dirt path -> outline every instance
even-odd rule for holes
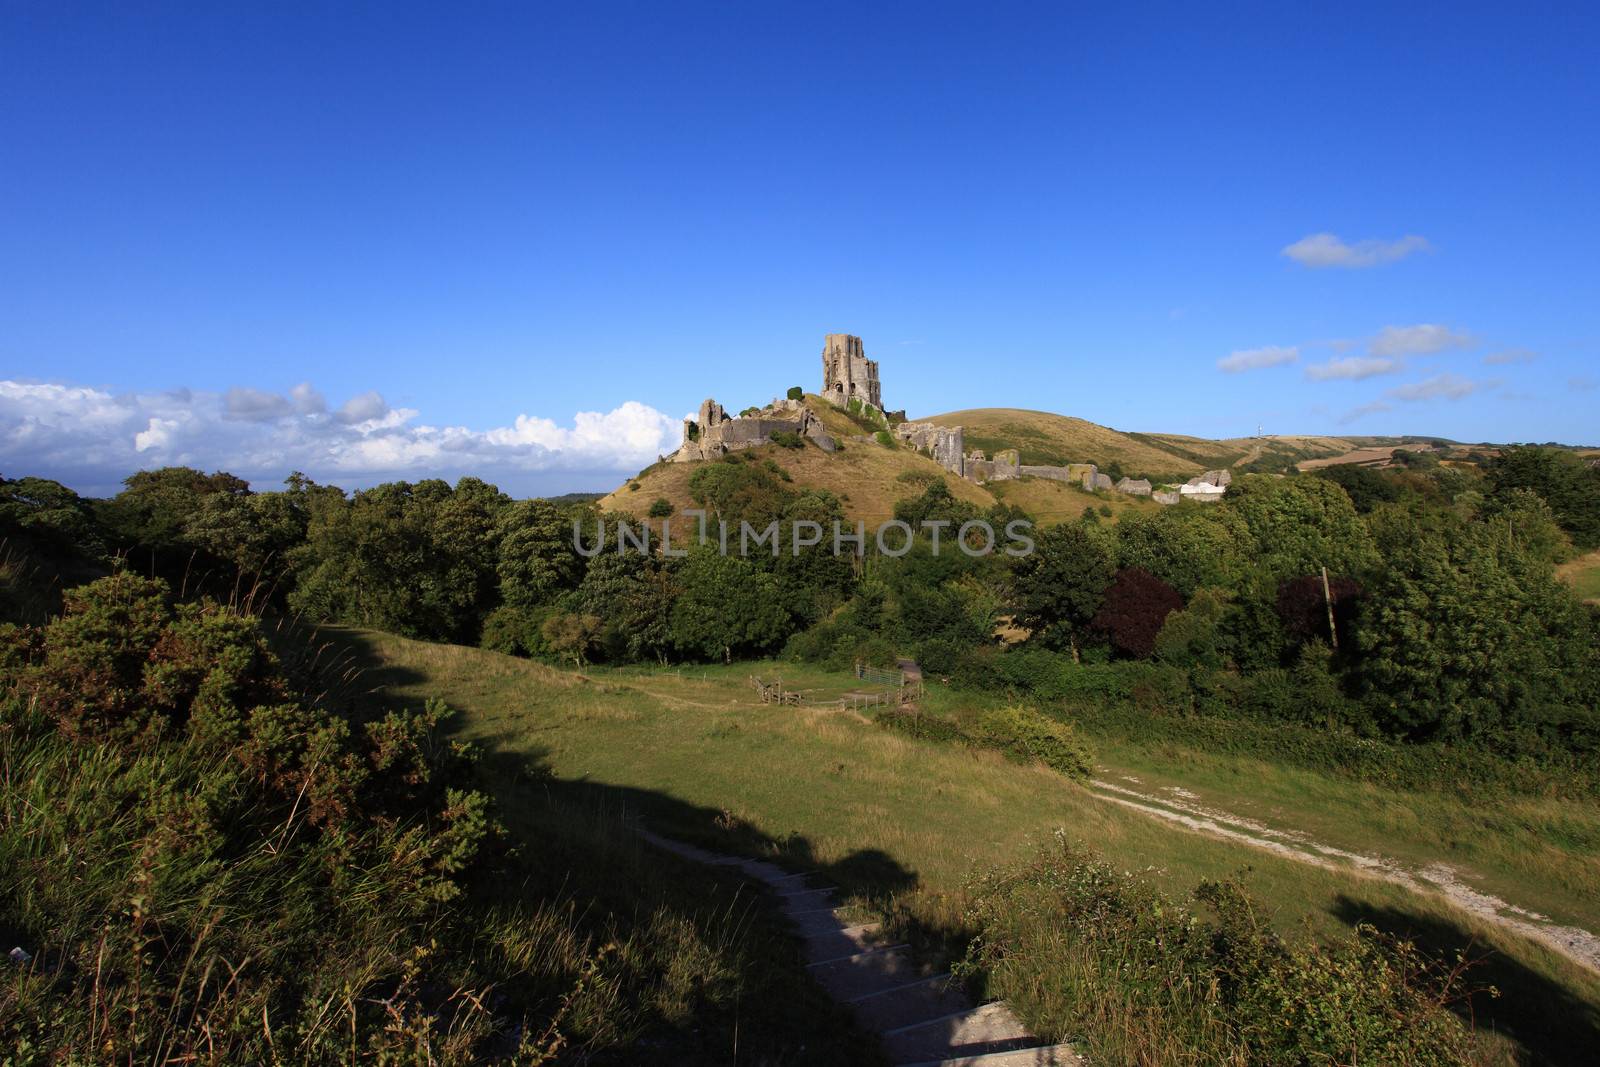
[[[1090,784],[1100,798],[1186,828],[1265,850],[1280,856],[1332,870],[1353,871],[1397,884],[1415,892],[1433,893],[1485,921],[1541,943],[1584,966],[1600,973],[1600,937],[1582,928],[1557,925],[1544,916],[1466,886],[1455,869],[1441,862],[1415,869],[1383,856],[1360,853],[1321,844],[1302,831],[1278,829],[1248,818],[1202,805],[1198,795],[1175,785],[1152,793],[1096,778]],[[1124,777],[1124,781],[1140,784],[1135,778]]]

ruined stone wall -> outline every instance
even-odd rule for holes
[[[960,476],[966,477],[964,442],[964,432],[962,427],[945,427],[923,422],[911,422],[898,424],[892,431],[896,437],[917,450],[928,454],[945,469]]]
[[[836,444],[815,414],[798,401],[776,400],[766,408],[749,416],[729,418],[722,406],[710,398],[701,404],[698,419],[685,419],[684,444],[670,458],[674,463],[713,459],[726,453],[769,444],[776,433],[794,433],[804,436],[826,451],[834,451]]]

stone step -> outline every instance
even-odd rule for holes
[[[923,1021],[944,1017],[971,1008],[971,1003],[959,983],[953,981],[950,974],[945,973],[855,998],[847,1002],[859,1021],[869,1029],[880,1032],[898,1029]]]
[[[972,1056],[1026,1049],[1037,1044],[1013,1013],[1002,1003],[995,1002],[885,1032],[881,1035],[884,1048],[892,1062],[901,1064]]]
[[[808,939],[813,936],[829,934],[854,924],[839,914],[839,909],[823,908],[789,914],[789,920],[801,937]]]
[[[1048,1045],[1012,1051],[926,1061],[921,1063],[904,1065],[904,1067],[1083,1067],[1084,1061],[1068,1044]]]
[[[829,909],[832,905],[833,891],[829,889],[816,889],[780,895],[785,911],[791,914]]]
[[[816,962],[848,956],[882,946],[881,923],[867,923],[849,926],[836,926],[830,929],[814,932],[804,938],[804,952],[808,962]]]
[[[848,1000],[910,982],[924,976],[904,945],[870,950],[840,959],[826,960],[807,965],[810,973],[836,1000]]]

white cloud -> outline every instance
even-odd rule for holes
[[[175,420],[153,417],[149,421],[146,429],[135,434],[134,439],[135,451],[140,453],[155,449],[165,449],[171,445],[174,432],[180,424]]]
[[[1265,346],[1259,348],[1235,351],[1217,362],[1218,368],[1227,373],[1239,373],[1249,370],[1271,367],[1296,362],[1299,357],[1299,349],[1294,346]]]
[[[289,397],[296,411],[302,414],[318,414],[326,411],[326,401],[322,394],[318,391],[308,382],[303,382],[290,389]]]
[[[350,398],[330,418],[325,400],[307,383],[293,389],[288,396],[241,387],[218,393],[176,391],[117,395],[94,388],[0,380],[0,470],[9,476],[33,474],[57,478],[90,491],[104,491],[135,470],[175,463],[229,471],[272,486],[293,470],[345,484],[370,484],[387,479],[470,474],[522,484],[541,472],[581,472],[605,475],[597,484],[637,470],[679,446],[682,422],[634,400],[607,412],[578,412],[567,426],[536,416],[518,415],[510,426],[481,430],[420,424],[415,410],[391,407],[376,391]]]
[[[1343,380],[1361,380],[1371,377],[1396,373],[1404,369],[1403,361],[1394,358],[1362,356],[1351,356],[1334,359],[1320,364],[1309,365],[1304,372],[1307,378],[1314,381]]]
[[[1453,374],[1442,374],[1421,381],[1391,388],[1385,395],[1402,401],[1413,402],[1440,399],[1459,400],[1487,385],[1498,384],[1493,382],[1475,382]]]
[[[1375,356],[1390,356],[1430,355],[1449,349],[1468,347],[1476,342],[1470,333],[1437,324],[1419,324],[1410,326],[1385,326],[1369,345],[1369,351]]]
[[[1334,234],[1325,232],[1310,235],[1283,248],[1281,254],[1311,268],[1365,268],[1402,259],[1416,252],[1427,250],[1431,247],[1425,238],[1415,235],[1408,235],[1395,240],[1362,240],[1350,245]]]

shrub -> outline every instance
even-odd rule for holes
[[[1145,876],[1119,871],[1060,835],[1030,863],[989,873],[969,884],[967,920],[978,932],[957,974],[986,973],[989,992],[1002,996],[1034,1027],[1072,1018],[1095,1062],[1305,1064],[1442,1065],[1471,1063],[1469,1035],[1445,1007],[1463,995],[1461,973],[1426,960],[1411,943],[1390,939],[1367,925],[1330,942],[1291,942],[1272,932],[1257,903],[1235,882],[1203,883],[1194,894],[1202,909],[1171,900]]]
[[[797,385],[789,388],[786,393],[787,399],[798,401],[803,400],[804,396],[804,391],[801,386]]]
[[[656,518],[666,518],[671,516],[674,510],[671,501],[664,497],[658,497],[650,506],[648,512],[649,517]]]
[[[790,431],[776,431],[771,436],[772,443],[780,447],[791,449],[800,449],[804,447],[804,438],[798,433]]]
[[[877,442],[881,445],[887,448],[896,448],[896,443],[892,435],[886,430],[878,430],[874,435]]]
[[[1073,779],[1087,779],[1093,770],[1092,756],[1070,723],[1048,717],[1029,707],[1015,705],[985,712],[978,721],[978,736],[983,743],[1000,750],[1019,762],[1041,762]]]
[[[953,721],[937,716],[896,709],[878,712],[873,721],[881,727],[919,739],[948,743],[964,743],[970,740]]]

